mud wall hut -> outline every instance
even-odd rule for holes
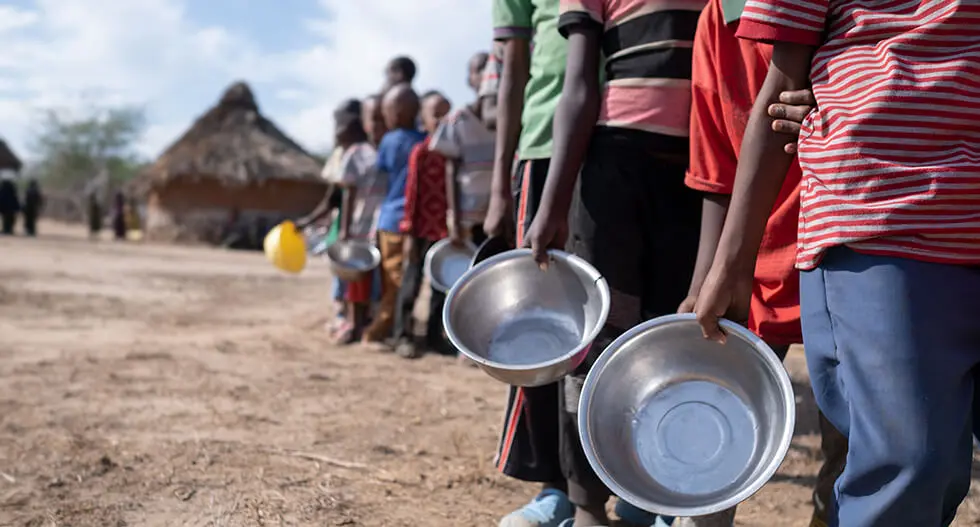
[[[203,115],[151,165],[140,174],[133,188],[145,199],[144,234],[150,240],[218,243],[231,224],[248,229],[256,225],[271,226],[284,219],[300,216],[311,211],[323,197],[326,186],[320,176],[321,164],[261,114],[251,90],[245,83],[239,82],[229,87],[216,105]]]

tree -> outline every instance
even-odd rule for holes
[[[72,192],[84,191],[97,184],[101,187],[116,187],[134,177],[142,165],[142,161],[135,148],[145,129],[145,113],[141,107],[123,107],[109,108],[93,107],[79,114],[50,109],[44,112],[31,148],[36,160],[30,170],[31,175],[43,181],[45,186]]]

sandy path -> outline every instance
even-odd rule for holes
[[[326,344],[321,330],[329,292],[328,273],[318,264],[299,277],[280,276],[258,255],[204,249],[88,242],[73,228],[47,224],[41,239],[0,239],[0,466],[0,526],[251,526],[256,525],[489,526],[534,490],[495,474],[491,463],[506,390],[479,372],[438,356],[412,362],[357,348],[336,349]],[[802,396],[798,438],[776,480],[741,508],[738,525],[806,525],[810,489],[818,462],[812,402]],[[960,525],[980,525],[980,500],[974,495],[961,509]],[[789,364],[798,382],[805,382],[802,358],[796,353]]]

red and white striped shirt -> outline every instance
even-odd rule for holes
[[[814,269],[825,249],[844,244],[856,251],[950,264],[980,265],[980,0],[749,0],[741,17],[738,36],[754,40],[818,45],[810,74],[819,109],[806,118],[800,138],[799,157],[803,171],[797,266],[802,269]]]

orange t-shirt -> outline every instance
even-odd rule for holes
[[[721,0],[710,0],[700,18],[693,50],[693,95],[691,117],[691,158],[686,183],[691,188],[709,193],[732,194],[741,143],[754,101],[767,75],[772,52],[772,46],[736,38],[737,23],[725,25]],[[748,328],[768,342],[780,345],[800,343],[799,275],[795,265],[800,199],[801,169],[794,160],[769,218],[757,261]]]

